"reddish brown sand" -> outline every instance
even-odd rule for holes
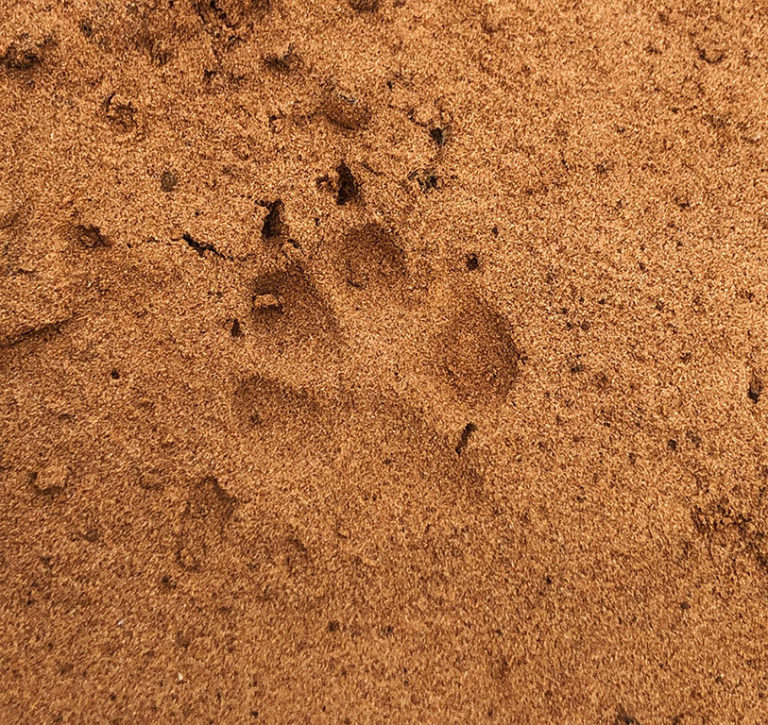
[[[0,13],[0,713],[1,723],[367,723],[759,723],[768,721],[768,394],[768,85],[768,14],[763,2],[521,2],[462,0],[4,0]]]

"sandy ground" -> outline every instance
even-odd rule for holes
[[[768,443],[766,439],[768,302],[768,7],[758,2],[522,2],[463,0],[7,0],[0,9],[0,717],[4,723],[368,723],[758,723],[768,721]]]

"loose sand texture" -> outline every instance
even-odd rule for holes
[[[0,723],[590,723],[624,725],[768,722],[768,201],[768,5],[761,1],[723,2],[625,0],[3,0],[0,23]]]

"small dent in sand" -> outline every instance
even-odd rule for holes
[[[111,246],[109,241],[98,226],[90,224],[82,224],[73,226],[72,234],[76,242],[82,247],[89,249],[105,248]]]
[[[704,47],[702,46],[697,46],[696,49],[699,59],[710,65],[716,65],[721,63],[726,57],[726,52],[721,49]]]
[[[357,12],[363,13],[367,12],[371,13],[377,11],[379,7],[379,0],[348,0],[350,7]]]
[[[344,130],[356,131],[365,129],[371,121],[372,113],[366,104],[348,92],[330,86],[325,92],[322,106],[322,110],[327,119],[335,125]]]
[[[47,53],[53,42],[51,38],[34,38],[30,33],[24,32],[16,36],[4,49],[0,55],[0,66],[9,71],[28,71],[41,65],[45,59]]]
[[[35,471],[28,473],[28,484],[36,494],[49,497],[53,497],[62,494],[68,486],[71,476],[71,472],[68,465],[62,462],[54,461]]]
[[[440,183],[438,178],[432,169],[425,168],[412,171],[408,174],[408,179],[417,183],[422,192],[426,194],[434,190],[439,189]]]
[[[208,557],[210,551],[224,536],[226,527],[233,514],[237,504],[236,499],[228,494],[221,486],[217,478],[209,476],[190,484],[186,505],[183,513],[176,554],[177,563],[187,571],[201,571]]]
[[[336,264],[348,286],[360,290],[390,288],[400,286],[407,280],[408,272],[406,254],[399,244],[396,234],[382,225],[374,223],[369,223],[348,232],[342,239],[336,255]]]
[[[319,417],[319,405],[310,394],[279,381],[260,375],[253,375],[241,381],[237,386],[233,395],[233,410],[244,432],[257,428],[267,431],[278,431],[299,420],[312,421]]]
[[[291,72],[301,65],[301,58],[295,51],[293,45],[289,45],[288,48],[281,52],[267,54],[264,59],[265,66],[276,73],[286,74]]]
[[[281,335],[292,333],[303,335],[310,333],[314,337],[322,337],[330,329],[335,330],[337,325],[334,314],[307,274],[303,266],[297,262],[291,262],[286,268],[262,274],[253,282],[251,300],[253,321],[258,331]]]
[[[166,170],[162,173],[160,182],[161,190],[166,193],[172,192],[178,184],[178,179],[175,173],[169,170]]]
[[[502,399],[511,391],[518,377],[520,363],[523,357],[513,339],[507,322],[494,310],[480,300],[472,298],[461,303],[440,331],[436,334],[435,348],[438,352],[435,362],[436,371],[447,381],[462,400],[472,403],[492,398]]]
[[[244,29],[255,21],[263,19],[272,7],[272,0],[193,0],[192,5],[206,30],[216,36],[227,36],[233,31]]]
[[[138,124],[136,120],[136,109],[131,101],[116,93],[111,93],[105,100],[103,106],[107,120],[114,130],[121,134],[127,134],[133,131],[137,128]]]

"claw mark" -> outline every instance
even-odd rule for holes
[[[346,163],[342,161],[336,169],[339,179],[339,186],[337,196],[337,205],[343,205],[359,197],[359,184]]]
[[[189,233],[184,233],[182,237],[184,241],[202,257],[203,257],[206,251],[208,251],[220,258],[232,260],[231,258],[217,250],[213,244],[197,241]]]
[[[457,454],[460,455],[467,445],[470,437],[477,429],[476,425],[472,422],[468,422],[462,431],[459,441],[455,449]]]
[[[273,202],[261,201],[256,203],[268,209],[268,213],[264,220],[262,231],[262,236],[264,240],[271,241],[280,239],[289,235],[289,228],[284,219],[285,206],[281,199],[278,199]]]

